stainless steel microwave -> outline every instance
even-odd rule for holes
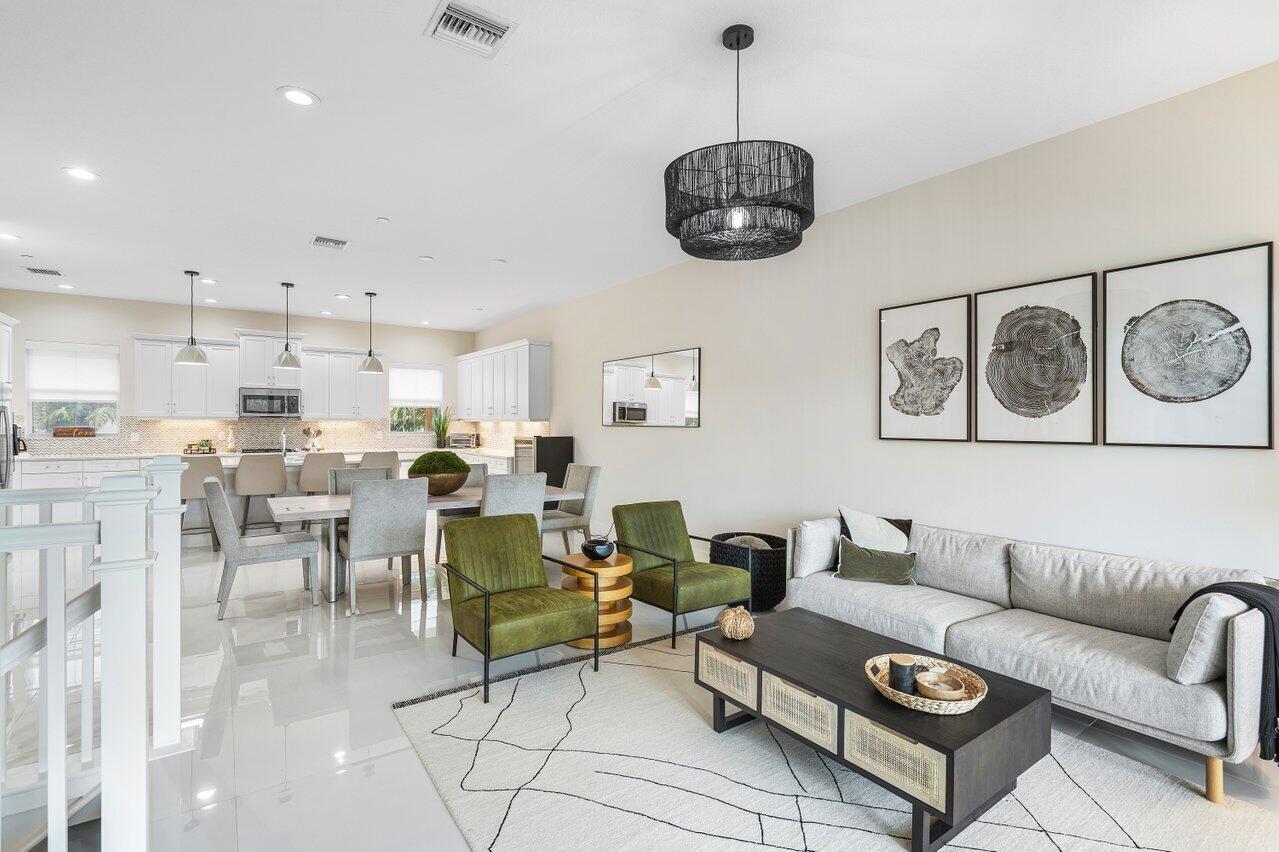
[[[647,422],[647,403],[633,402],[613,402],[613,423],[643,424]]]
[[[301,391],[296,389],[245,387],[241,387],[239,395],[239,417],[276,417],[301,418]]]

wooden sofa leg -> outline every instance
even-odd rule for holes
[[[1222,759],[1210,756],[1205,758],[1205,778],[1206,798],[1214,804],[1224,804],[1224,783],[1223,764]]]

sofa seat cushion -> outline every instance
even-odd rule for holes
[[[750,573],[741,569],[722,565],[692,561],[681,563],[679,569],[679,615],[733,602],[746,601],[751,595]],[[671,611],[673,611],[673,567],[668,564],[632,574],[634,599]]]
[[[1184,686],[1166,676],[1169,643],[1077,623],[1027,610],[1014,609],[957,624],[948,633],[945,652],[950,656],[1051,690],[1055,698],[1197,740],[1214,741],[1225,738],[1227,731],[1227,707],[1224,681]]]
[[[490,599],[490,636],[489,657],[497,658],[594,634],[597,622],[597,613],[594,600],[565,590],[546,588],[525,588],[493,594]],[[476,596],[452,607],[455,626],[476,648],[484,649],[484,605],[482,596]]]
[[[855,626],[939,653],[944,653],[947,630],[957,623],[1002,611],[997,605],[950,592],[918,585],[891,585],[842,579],[829,571],[794,581],[794,587],[788,590],[788,605],[801,607]]]

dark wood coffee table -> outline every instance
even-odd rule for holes
[[[910,802],[913,809],[912,852],[938,850],[1015,788],[1018,776],[1051,751],[1050,691],[955,660],[985,678],[989,695],[971,712],[955,716],[940,716],[908,709],[881,696],[866,678],[864,663],[873,656],[896,652],[943,656],[800,608],[757,617],[753,637],[738,641],[727,639],[716,628],[696,635],[695,681],[713,694],[713,728],[720,733],[760,717],[781,726],[817,750]],[[726,714],[726,703],[741,709]]]

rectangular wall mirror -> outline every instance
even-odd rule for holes
[[[700,423],[700,347],[606,361],[603,365],[602,422],[607,426],[640,427],[698,427]]]

